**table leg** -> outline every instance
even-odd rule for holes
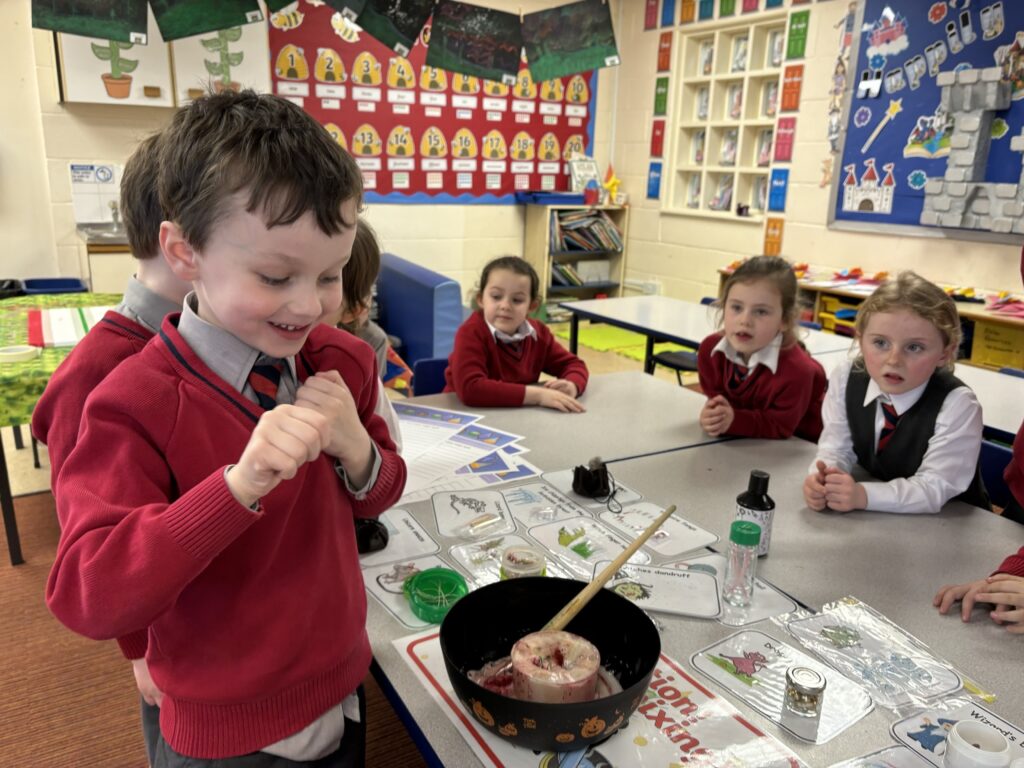
[[[40,469],[41,465],[39,456],[38,443],[34,436],[31,439],[32,450],[33,456],[33,463],[35,469]]]
[[[569,351],[574,354],[576,354],[578,349],[578,339],[579,317],[577,314],[573,313],[571,317],[570,324]]]
[[[653,360],[654,340],[653,336],[647,335],[645,345],[644,368],[644,372],[648,374],[653,374],[655,365]]]
[[[22,553],[7,469],[5,453],[3,447],[2,440],[0,440],[0,506],[2,510],[3,521],[7,540],[10,560],[12,565],[19,565],[25,563]]]
[[[24,443],[21,431],[20,425],[15,423],[12,427],[14,436],[14,442],[16,450],[21,450],[25,448]]]

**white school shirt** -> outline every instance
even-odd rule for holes
[[[917,472],[909,478],[897,478],[888,482],[876,481],[862,482],[867,498],[866,508],[870,510],[901,513],[937,513],[946,502],[965,491],[973,480],[980,451],[983,426],[982,409],[971,389],[964,385],[948,393],[936,418],[935,429]],[[819,439],[816,459],[849,473],[856,461],[846,410],[846,389],[853,361],[845,361],[833,370],[822,409],[823,430]],[[877,400],[875,420],[875,446],[884,421],[880,403],[890,401],[899,416],[918,402],[928,382],[906,393],[889,396],[881,392],[875,380],[870,380],[865,394],[864,405]],[[810,468],[811,475],[817,472],[816,461]]]
[[[779,332],[769,344],[750,355],[748,361],[744,362],[740,355],[723,334],[721,339],[712,350],[712,354],[721,353],[730,361],[737,365],[744,366],[752,374],[759,364],[768,368],[772,374],[776,373],[784,333]]]

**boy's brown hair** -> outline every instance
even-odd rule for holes
[[[911,271],[902,271],[895,278],[885,281],[866,299],[859,305],[855,323],[855,331],[858,339],[864,335],[870,316],[879,313],[891,313],[903,310],[910,311],[932,324],[940,334],[944,348],[952,346],[952,352],[944,367],[950,371],[954,371],[957,353],[962,337],[962,330],[956,304],[948,294],[936,285]],[[863,364],[862,356],[858,356],[857,363]]]
[[[134,257],[140,260],[152,259],[160,254],[159,235],[161,223],[165,218],[160,204],[157,186],[161,133],[155,133],[143,139],[133,152],[124,166],[120,186],[120,209],[127,235],[128,243]]]
[[[344,267],[342,273],[343,298],[342,305],[342,318],[337,325],[351,332],[356,332],[357,323],[344,321],[345,315],[352,316],[369,307],[373,285],[380,271],[381,259],[381,251],[374,229],[361,217],[357,223],[356,234],[349,262]]]
[[[353,198],[361,208],[363,185],[360,171],[353,160],[310,115],[289,100],[248,90],[207,94],[176,112],[164,134],[160,152],[159,200],[168,218],[176,223],[191,246],[202,252],[216,224],[231,212],[231,198],[242,192],[244,211],[261,214],[266,228],[291,224],[308,212],[312,212],[322,233],[333,236],[357,224],[343,219],[340,206]]]

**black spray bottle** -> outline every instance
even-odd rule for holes
[[[748,489],[737,497],[737,519],[751,521],[760,526],[761,530],[760,542],[758,548],[758,556],[765,556],[769,550],[775,503],[768,494],[768,487],[770,476],[767,472],[755,469],[751,471],[749,480]]]

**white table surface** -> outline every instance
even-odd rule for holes
[[[638,296],[634,297],[583,300],[563,303],[560,306],[578,315],[600,320],[607,323],[696,348],[704,338],[717,330],[717,312],[714,307],[664,296]],[[831,333],[803,328],[799,328],[799,337],[811,354],[849,349],[851,339]]]
[[[491,408],[473,408],[463,405],[453,392],[414,398],[409,401],[435,407],[479,413],[488,426],[527,436],[523,444],[531,450],[523,458],[544,470],[558,469],[587,463],[595,455],[607,461],[718,441],[704,433],[699,424],[699,411],[705,399],[702,395],[664,380],[635,371],[593,375],[579,401],[588,409],[583,414],[568,414],[541,407]]]

